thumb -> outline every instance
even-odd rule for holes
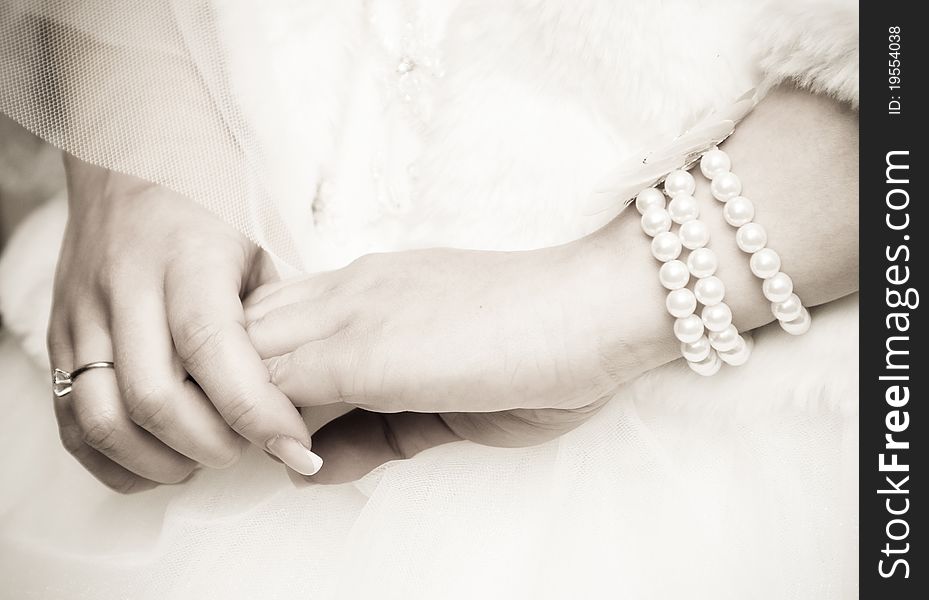
[[[322,461],[310,448],[310,436],[298,411],[281,391],[268,381],[268,372],[250,341],[244,327],[244,317],[233,276],[216,267],[209,269],[186,272],[181,267],[167,273],[165,290],[169,324],[178,355],[187,371],[204,391],[216,409],[234,431],[254,443],[269,450],[293,469],[306,475],[318,471]]]

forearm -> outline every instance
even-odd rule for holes
[[[743,192],[755,205],[755,218],[768,232],[768,245],[780,254],[784,271],[793,278],[795,290],[807,306],[815,306],[854,292],[858,286],[858,114],[833,101],[792,89],[781,89],[764,100],[723,146],[743,184]],[[605,293],[591,294],[592,310],[605,325],[602,338],[603,354],[619,381],[679,357],[679,345],[672,333],[673,320],[665,310],[665,289],[657,282],[658,262],[651,256],[649,239],[640,231],[638,213],[630,208],[595,234],[578,242],[573,249],[591,270],[587,276],[602,283]],[[735,230],[722,219],[722,204],[711,197],[708,181],[698,174],[696,196],[700,204],[701,218],[711,230],[710,246],[719,256],[718,275],[726,285],[726,301],[733,310],[734,323],[741,332],[773,321],[769,303],[761,293],[761,281],[750,272],[748,257],[735,243]]]

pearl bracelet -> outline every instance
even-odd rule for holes
[[[641,216],[641,229],[652,238],[651,249],[653,256],[663,263],[659,271],[659,281],[667,289],[666,308],[675,319],[674,334],[681,343],[681,352],[691,369],[706,377],[718,372],[723,362],[733,366],[744,364],[752,353],[753,341],[750,335],[741,336],[732,323],[731,308],[724,302],[725,286],[715,274],[718,266],[718,256],[707,246],[710,231],[699,218],[699,206],[693,195],[696,186],[692,175],[684,170],[673,170],[664,177],[664,193],[653,187],[645,188],[636,196],[635,205]],[[700,157],[700,170],[711,182],[711,194],[724,205],[723,214],[727,223],[737,228],[736,241],[741,250],[751,255],[750,267],[753,274],[763,280],[762,291],[771,304],[771,310],[783,329],[794,336],[805,333],[811,327],[811,315],[793,291],[792,279],[781,271],[781,257],[772,249],[767,247],[767,236],[763,227],[754,221],[754,206],[750,200],[741,195],[741,181],[731,170],[731,161],[727,154],[714,146]],[[696,279],[692,292],[687,286],[692,275]],[[677,233],[670,231],[674,223],[681,225]],[[680,257],[685,248],[689,251],[685,262]],[[704,305],[700,315],[696,314],[698,303]],[[672,200],[667,204],[665,194]]]
[[[754,275],[763,280],[762,289],[764,295],[771,303],[771,311],[785,331],[794,335],[800,335],[807,332],[811,325],[811,315],[793,291],[793,282],[787,274],[781,271],[781,260],[777,252],[767,246],[766,230],[759,224],[754,222],[754,206],[750,200],[741,195],[742,187],[740,179],[731,170],[731,160],[725,152],[714,146],[704,154],[700,162],[700,169],[704,176],[711,180],[711,192],[716,199],[724,203],[723,215],[728,224],[737,228],[736,241],[741,250],[751,255],[750,268]]]
[[[751,338],[743,338],[732,323],[732,311],[724,301],[725,285],[715,274],[718,267],[717,254],[707,246],[710,237],[708,228],[699,218],[698,201],[693,197],[695,182],[690,173],[684,170],[675,170],[668,174],[664,182],[665,192],[671,199],[668,209],[674,221],[680,224],[679,236],[683,246],[690,250],[687,262],[690,273],[696,278],[693,294],[696,300],[703,306],[700,316],[707,335],[695,342],[682,340],[681,351],[692,369],[701,375],[712,375],[720,369],[720,361],[737,367],[747,361],[752,349]]]
[[[636,208],[642,214],[641,225],[644,232],[653,238],[651,248],[653,256],[663,263],[659,271],[659,281],[669,292],[666,299],[666,309],[675,318],[674,335],[681,343],[681,351],[691,369],[701,375],[710,376],[718,372],[723,361],[734,366],[745,364],[751,352],[751,337],[747,342],[732,325],[732,311],[724,301],[725,286],[715,274],[718,264],[717,254],[705,246],[709,241],[709,230],[699,218],[699,205],[694,197],[695,181],[686,170],[674,170],[666,176],[664,184],[665,193],[672,199],[666,208],[665,194],[655,188],[646,188],[636,196]],[[685,263],[678,258],[684,248],[690,250]],[[691,275],[696,279],[693,292],[687,288]],[[678,234],[671,232],[672,222],[680,225]],[[699,317],[696,313],[698,300],[704,306]]]

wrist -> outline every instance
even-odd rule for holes
[[[117,172],[82,160],[68,153],[63,153],[63,162],[67,179],[69,207],[80,206],[85,209],[102,203],[106,204],[115,199],[124,199],[147,191],[161,189],[157,184],[129,175]]]
[[[590,315],[591,327],[597,341],[597,350],[604,368],[616,382],[626,381],[648,370],[675,358],[678,354],[678,343],[673,335],[672,320],[664,309],[665,293],[658,281],[655,263],[648,240],[644,239],[635,214],[625,213],[597,232],[563,247],[569,258],[569,268],[575,275],[570,281],[576,285],[586,313]]]

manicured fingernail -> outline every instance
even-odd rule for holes
[[[303,445],[297,440],[288,436],[277,436],[267,443],[268,450],[283,461],[288,467],[303,475],[313,475],[319,471],[323,463],[322,459]]]

